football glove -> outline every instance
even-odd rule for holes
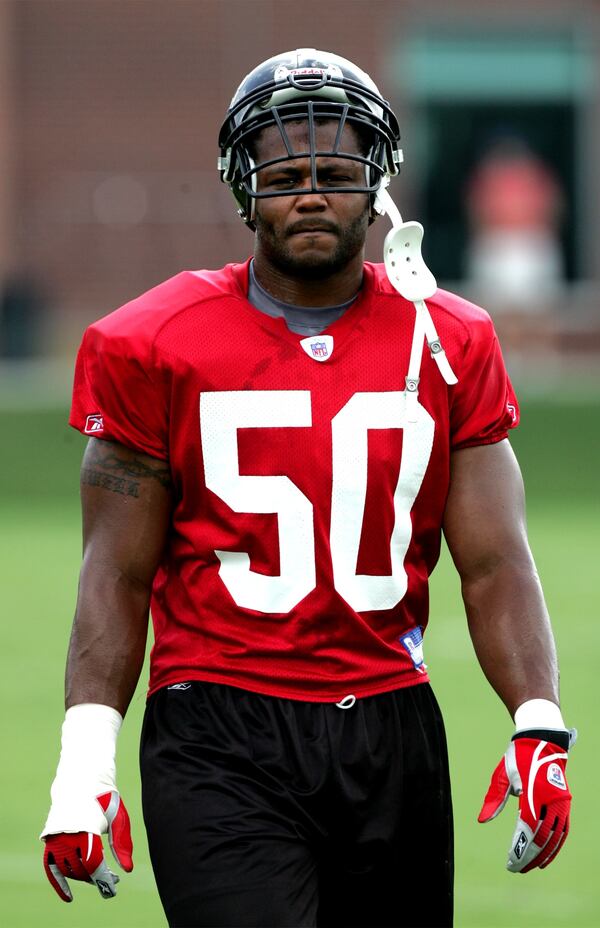
[[[519,813],[509,852],[507,867],[508,871],[525,873],[537,867],[545,868],[554,860],[563,845],[569,830],[571,795],[564,775],[569,746],[576,740],[576,730],[530,729],[516,732],[507,751],[494,772],[478,818],[478,822],[488,822],[497,816],[505,806],[510,795],[519,796]]]
[[[73,896],[66,878],[94,883],[104,899],[116,896],[116,885],[120,878],[108,868],[100,835],[90,832],[82,832],[53,834],[45,837],[44,868],[51,885],[63,901],[71,903]],[[131,836],[129,815],[116,790],[97,796],[96,800],[105,816],[111,851],[119,864],[127,873],[133,869]]]
[[[51,791],[52,803],[48,817],[40,837],[45,841],[44,868],[51,885],[63,901],[70,902],[73,897],[66,878],[95,883],[104,899],[115,896],[119,877],[110,870],[105,861],[101,835],[108,833],[109,841],[115,859],[126,872],[133,870],[131,833],[129,816],[115,784],[116,769],[115,765],[116,743],[123,717],[113,708],[98,704],[80,704],[68,709],[63,723],[61,756]]]

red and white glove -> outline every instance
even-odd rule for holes
[[[61,899],[66,902],[71,902],[73,897],[66,877],[96,884],[103,899],[116,896],[116,885],[121,878],[110,870],[105,861],[102,840],[99,834],[82,832],[53,834],[45,837],[44,868],[49,881]],[[117,862],[128,873],[133,869],[132,853],[133,849],[131,837],[129,815],[116,790],[95,797],[106,817],[110,847]]]
[[[478,822],[489,822],[502,811],[510,795],[519,796],[519,813],[508,856],[507,869],[512,872],[526,872],[537,867],[545,868],[553,861],[563,845],[569,830],[571,796],[565,776],[565,769],[569,748],[576,738],[576,730],[530,729],[516,732],[506,753],[494,772],[478,818]]]
[[[73,897],[66,878],[95,883],[103,899],[114,897],[119,877],[106,865],[101,835],[108,834],[111,851],[119,864],[127,873],[133,869],[131,836],[129,815],[115,785],[115,759],[117,735],[122,722],[120,714],[109,706],[85,704],[69,708],[62,729],[62,749],[56,776],[51,789],[52,804],[48,818],[40,837],[45,841],[44,868],[51,885],[63,901],[71,902]]]

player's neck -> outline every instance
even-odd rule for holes
[[[276,299],[291,305],[308,308],[315,308],[335,306],[348,302],[356,295],[361,286],[363,274],[363,255],[359,255],[340,271],[336,272],[321,280],[314,280],[290,276],[274,266],[257,251],[254,258],[254,271],[256,279],[260,286]]]

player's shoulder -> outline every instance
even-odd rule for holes
[[[95,322],[89,327],[88,332],[104,339],[123,341],[133,339],[142,343],[151,343],[162,329],[186,311],[198,307],[210,300],[242,297],[246,265],[232,264],[217,270],[183,271],[136,297]]]
[[[453,292],[438,288],[432,297],[426,301],[430,309],[450,318],[470,329],[474,328],[493,329],[492,320],[488,312],[482,307]]]
[[[482,337],[493,335],[494,329],[492,320],[487,310],[457,294],[443,289],[438,288],[431,298],[427,298],[426,303],[437,326],[441,328],[450,328],[458,335],[467,340],[478,336]],[[371,288],[373,292],[397,297],[401,302],[405,300],[397,292],[389,280],[384,264],[378,264],[366,263],[371,283]]]

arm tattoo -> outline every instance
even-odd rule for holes
[[[125,496],[139,497],[139,483],[134,481],[104,473],[89,467],[83,467],[81,471],[81,483],[90,486],[95,486],[115,492]]]
[[[83,484],[100,487],[125,496],[139,497],[140,480],[155,479],[167,490],[171,487],[170,471],[166,462],[156,459],[136,457],[129,459],[120,456],[111,443],[97,441],[90,443],[86,452],[86,457],[81,473],[81,480]]]

